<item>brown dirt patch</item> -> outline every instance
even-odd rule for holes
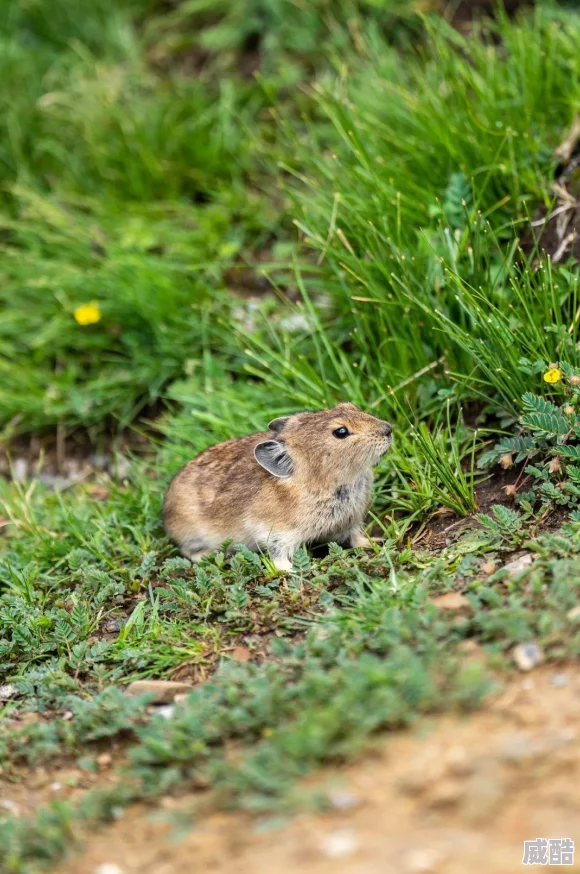
[[[92,772],[79,768],[72,757],[67,757],[54,761],[50,766],[41,764],[35,767],[19,770],[15,768],[11,770],[10,777],[0,777],[0,811],[3,815],[7,810],[18,817],[30,817],[40,807],[56,801],[78,802],[89,790],[111,788],[119,782],[115,768],[122,764],[124,760],[123,745],[119,742],[108,743],[102,742],[94,751],[96,770]]]
[[[73,429],[69,434],[62,428],[30,436],[19,436],[9,440],[0,441],[0,475],[8,479],[24,480],[37,479],[49,486],[61,489],[92,478],[96,474],[103,474],[122,479],[126,475],[130,455],[145,457],[154,451],[149,437],[150,427],[143,425],[143,432],[127,430],[116,435],[106,434],[98,436],[96,442],[91,439],[91,435],[83,428]]]
[[[478,525],[473,515],[459,519],[452,510],[442,507],[434,513],[424,525],[417,526],[413,541],[415,545],[420,545],[432,550],[441,550],[456,540],[466,529]],[[505,471],[497,468],[491,476],[476,486],[475,490],[478,512],[488,514],[494,505],[514,506],[514,499],[506,496],[505,486],[515,484],[522,468],[518,467]]]
[[[245,874],[288,874],[300,871],[309,874],[400,874],[418,872],[445,874],[509,874],[521,870],[524,839],[567,837],[580,843],[580,667],[576,664],[557,668],[544,667],[527,676],[517,676],[484,710],[467,717],[450,716],[420,721],[414,729],[378,740],[361,761],[346,767],[327,769],[304,788],[326,794],[332,809],[325,812],[302,812],[281,827],[242,813],[201,813],[193,798],[165,799],[155,816],[142,806],[131,809],[121,820],[89,839],[84,851],[58,868],[60,874],[90,874],[106,864],[116,864],[124,874],[184,874],[193,870]],[[177,840],[167,817],[178,812],[195,825]]]
[[[434,513],[426,523],[417,526],[413,534],[413,544],[435,551],[441,550],[455,542],[469,528],[479,527],[475,514],[459,519],[452,511],[442,507]],[[498,466],[491,476],[476,486],[475,490],[478,512],[490,515],[493,507],[499,505],[517,509],[514,497],[506,496],[505,487],[516,484],[521,491],[526,483],[522,464],[507,470],[501,470]],[[566,508],[553,506],[538,518],[530,535],[544,531],[552,531],[561,527],[568,518],[569,512]]]
[[[460,0],[457,2],[448,4],[451,12],[451,22],[459,31],[468,30],[477,21],[482,18],[490,18],[496,16],[498,11],[498,3],[493,0]],[[504,0],[502,7],[510,18],[523,10],[530,9],[534,4],[533,0]]]

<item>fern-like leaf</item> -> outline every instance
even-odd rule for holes
[[[521,518],[519,513],[509,508],[502,505],[494,505],[492,508],[492,512],[498,524],[502,530],[507,531],[520,530],[522,523]]]
[[[471,187],[465,175],[461,172],[451,173],[448,185],[443,196],[442,211],[445,217],[452,228],[460,228],[465,225],[466,217],[466,213],[471,205],[472,201],[472,192]]]
[[[568,445],[566,444],[555,447],[553,451],[557,454],[568,458],[580,461],[580,445]]]
[[[308,554],[305,549],[301,548],[294,553],[292,562],[294,570],[299,573],[306,573],[310,565],[310,562]]]
[[[555,414],[559,413],[558,408],[550,401],[529,392],[526,392],[522,397],[522,403],[525,410],[529,412],[536,412],[542,414]]]
[[[522,424],[538,434],[548,437],[561,436],[565,436],[569,430],[569,423],[563,415],[557,412],[553,413],[531,412],[521,417]]]

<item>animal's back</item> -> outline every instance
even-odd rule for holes
[[[234,504],[244,495],[248,487],[248,463],[256,444],[264,437],[258,433],[244,437],[233,439],[209,447],[185,465],[172,480],[165,499],[163,511],[164,521],[170,535],[184,516],[190,524],[196,513],[220,513],[233,511]],[[260,470],[253,472],[259,474]]]
[[[357,546],[368,543],[362,532],[365,512],[370,500],[373,467],[390,445],[390,425],[359,410],[351,404],[342,404],[332,409],[277,418],[271,422],[269,431],[227,441],[208,448],[184,467],[171,482],[164,505],[164,520],[168,534],[177,542],[186,556],[196,561],[228,540],[244,544],[250,548],[268,548],[279,570],[291,569],[291,557],[301,544],[334,539]]]
[[[262,530],[285,519],[291,520],[293,515],[284,499],[287,489],[254,461],[254,450],[256,445],[268,438],[270,433],[257,433],[226,441],[208,448],[182,468],[171,482],[164,504],[163,513],[165,526],[169,535],[180,544],[187,540],[186,552],[193,553],[217,548],[227,537],[252,547],[256,546],[255,527]]]

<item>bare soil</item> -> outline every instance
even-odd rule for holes
[[[219,812],[212,809],[206,793],[178,798],[166,797],[156,809],[136,805],[114,824],[84,838],[84,849],[58,868],[59,874],[97,874],[113,864],[123,874],[185,874],[194,870],[228,874],[296,874],[401,874],[419,872],[438,874],[507,874],[522,870],[523,840],[570,837],[580,848],[580,665],[569,664],[556,667],[545,666],[510,680],[485,708],[471,715],[454,715],[420,720],[413,729],[379,737],[357,763],[327,769],[302,787],[307,795],[325,797],[328,809],[311,808],[285,820],[257,818],[243,812]],[[21,786],[2,785],[2,798],[12,798],[20,815],[30,814],[49,792],[80,793],[84,788],[58,790],[51,787],[71,780],[71,771],[41,772],[40,789],[32,777]],[[109,780],[106,762],[98,783]],[[176,817],[189,826],[176,832]],[[579,863],[565,870],[580,870]]]
[[[139,431],[127,429],[117,434],[106,432],[97,436],[95,442],[87,430],[81,427],[72,429],[70,433],[58,428],[40,434],[16,436],[9,440],[0,440],[0,477],[22,481],[36,479],[50,487],[60,490],[99,476],[123,479],[128,469],[130,455],[144,457],[152,454],[153,450],[149,436],[151,432],[150,420],[144,420]],[[159,409],[150,407],[151,415],[159,415]]]
[[[448,4],[448,8],[451,12],[451,24],[460,31],[467,30],[481,18],[490,18],[497,14],[498,4],[492,0],[461,0],[457,2]],[[534,0],[504,0],[502,7],[509,17],[513,17],[523,10],[530,9],[534,4]]]

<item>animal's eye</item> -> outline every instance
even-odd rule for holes
[[[350,433],[347,427],[343,426],[334,430],[333,433],[334,436],[339,439],[343,439],[347,437]]]

